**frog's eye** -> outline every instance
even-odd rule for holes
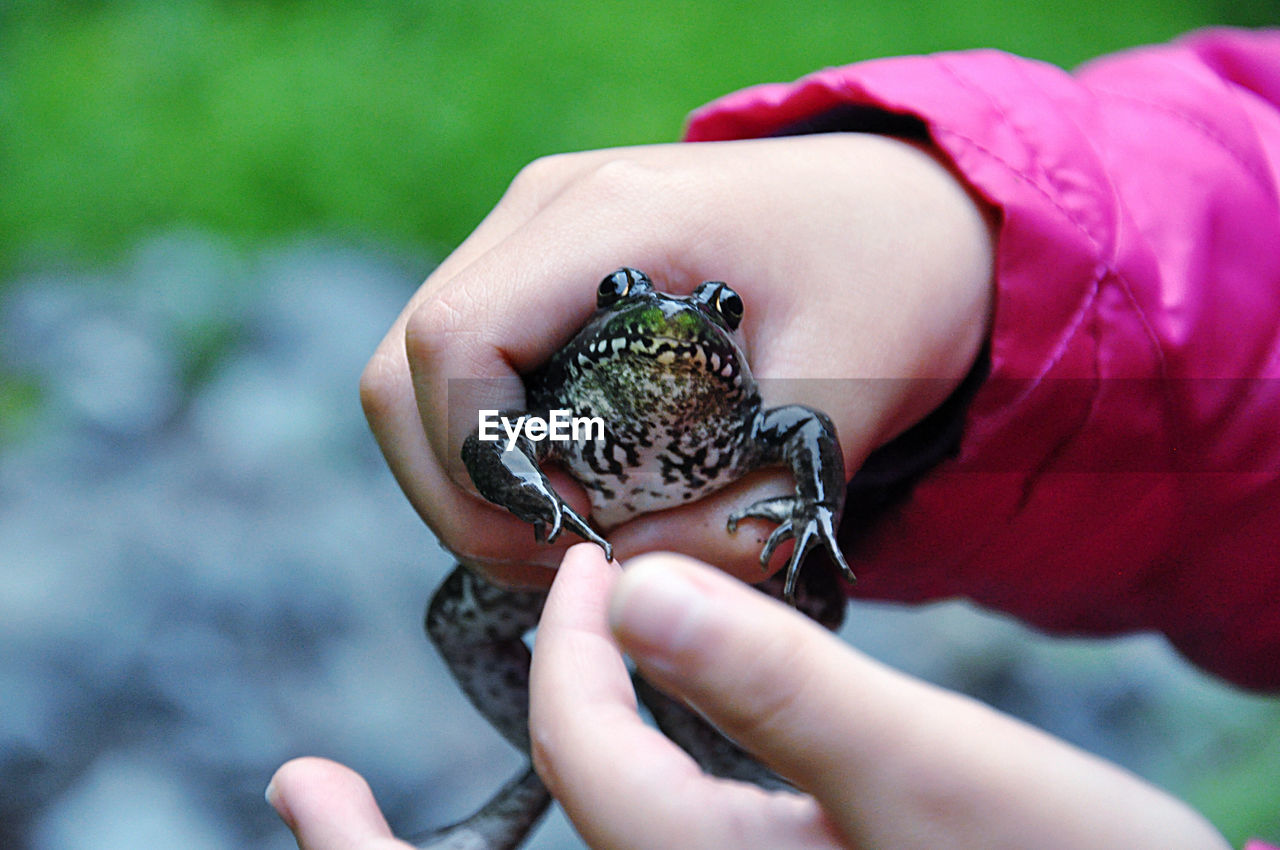
[[[694,302],[700,305],[703,311],[716,316],[732,331],[737,329],[743,316],[744,306],[741,298],[732,288],[722,281],[703,281],[690,296]]]
[[[635,269],[625,267],[619,269],[602,280],[597,291],[597,307],[607,307],[626,297],[634,292],[638,292],[651,287],[649,280],[645,274]]]
[[[744,306],[742,299],[732,288],[725,284],[721,284],[715,295],[714,305],[732,331],[737,329],[743,316]]]

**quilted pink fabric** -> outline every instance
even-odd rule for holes
[[[824,70],[793,84],[769,84],[734,93],[694,113],[686,136],[693,141],[765,136],[841,107],[860,106],[916,117],[974,190],[1000,211],[991,377],[971,405],[961,455],[930,474],[906,503],[851,546],[859,596],[914,601],[961,595],[1051,630],[1096,633],[1158,628],[1199,665],[1247,688],[1280,688],[1280,31],[1208,30],[1167,45],[1130,51],[1095,61],[1073,73],[992,50],[887,59]]]

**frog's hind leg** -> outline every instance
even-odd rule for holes
[[[517,847],[546,811],[550,797],[543,784],[530,766],[526,771],[512,779],[480,809],[463,821],[422,834],[412,839],[417,850],[506,850]]]
[[[529,751],[528,716],[528,690],[530,654],[522,636],[536,625],[547,592],[506,590],[491,584],[460,565],[450,574],[431,601],[426,614],[426,630],[464,693],[481,714],[514,746],[527,755]],[[421,848],[484,850],[510,850],[519,844],[548,808],[551,797],[530,767],[500,790],[489,803],[466,820],[419,838]]]

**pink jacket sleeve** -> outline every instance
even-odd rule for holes
[[[768,136],[823,115],[889,113],[915,117],[972,188],[1001,213],[990,377],[970,406],[960,454],[933,471],[903,504],[854,546],[857,595],[915,601],[962,594],[1051,630],[1101,633],[1146,628],[1162,630],[1184,653],[1208,669],[1249,688],[1280,688],[1280,99],[1280,31],[1210,30],[1169,45],[1126,52],[1091,63],[1074,73],[994,51],[877,60],[821,71],[794,84],[760,86],[729,95],[694,114],[687,134],[692,141]]]

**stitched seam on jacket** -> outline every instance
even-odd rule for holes
[[[938,129],[966,143],[972,148],[1000,166],[1017,181],[1032,189],[1086,239],[1094,251],[1095,256],[1102,257],[1101,244],[1073,214],[1059,202],[1058,198],[1038,180],[1020,170],[990,148],[967,134],[939,124]],[[1094,279],[1078,305],[1062,336],[1039,372],[1028,386],[1013,402],[1019,403],[1029,396],[1061,360],[1099,294],[1098,283],[1099,276],[1095,273]],[[954,67],[939,57],[938,66],[960,86],[985,100],[997,114],[1001,123],[1007,126],[1025,148],[1031,147],[1016,125],[1010,119],[1006,110],[986,91],[961,75]],[[1109,262],[1103,258],[1100,263],[1110,268]]]
[[[939,128],[968,143],[1001,165],[1018,180],[1034,189],[1086,239],[1108,274],[1119,286],[1126,300],[1139,319],[1144,334],[1156,357],[1161,375],[1166,374],[1166,356],[1158,336],[1143,307],[1136,297],[1130,282],[1103,249],[1103,244],[1077,216],[1059,202],[1057,196],[1034,178],[1015,168],[1001,157],[966,135],[945,127]],[[997,113],[1000,119],[1027,150],[1035,149],[992,94],[964,76],[943,57],[938,57],[938,66],[959,85],[985,100]],[[1066,333],[1044,368],[1034,381],[1036,385],[1060,361],[1071,341],[1078,332],[1087,310],[1097,298],[1103,276],[1096,273],[1091,286]],[[1040,90],[1035,81],[1027,77],[1020,66],[1015,65],[1022,79],[1031,87]],[[1060,191],[1050,172],[1044,171],[1044,181]]]
[[[1127,274],[1123,273],[1115,263],[1112,254],[1103,259],[1104,266],[1119,287],[1129,305],[1136,315],[1156,359],[1160,376],[1164,378],[1167,374],[1167,359],[1163,345],[1145,309],[1136,296],[1131,282]],[[1102,243],[1092,233],[1067,210],[1062,210],[1069,220],[1077,225],[1094,246],[1098,256],[1103,256]],[[1027,84],[1044,95],[1037,82],[1028,77],[1022,64],[1015,64],[1016,71]],[[1080,135],[1087,139],[1088,135],[1075,121],[1070,112],[1064,115]],[[1094,279],[1095,298],[1106,274]],[[1101,354],[1101,334],[1095,334],[1096,349]],[[1120,210],[1125,209],[1118,193],[1114,193]],[[1017,128],[1013,126],[1013,130],[1026,145],[1026,140],[1019,135]],[[1045,172],[1046,179],[1052,181],[1051,172]],[[1118,244],[1112,247],[1114,252]],[[1084,86],[1077,80],[1077,84]]]
[[[1091,91],[1102,96],[1143,106],[1181,121],[1198,132],[1208,141],[1224,152],[1268,194],[1275,193],[1275,188],[1268,174],[1263,171],[1237,148],[1215,130],[1213,126],[1206,123],[1196,116],[1172,105],[1145,98],[1139,95],[1106,87],[1090,87]]]

